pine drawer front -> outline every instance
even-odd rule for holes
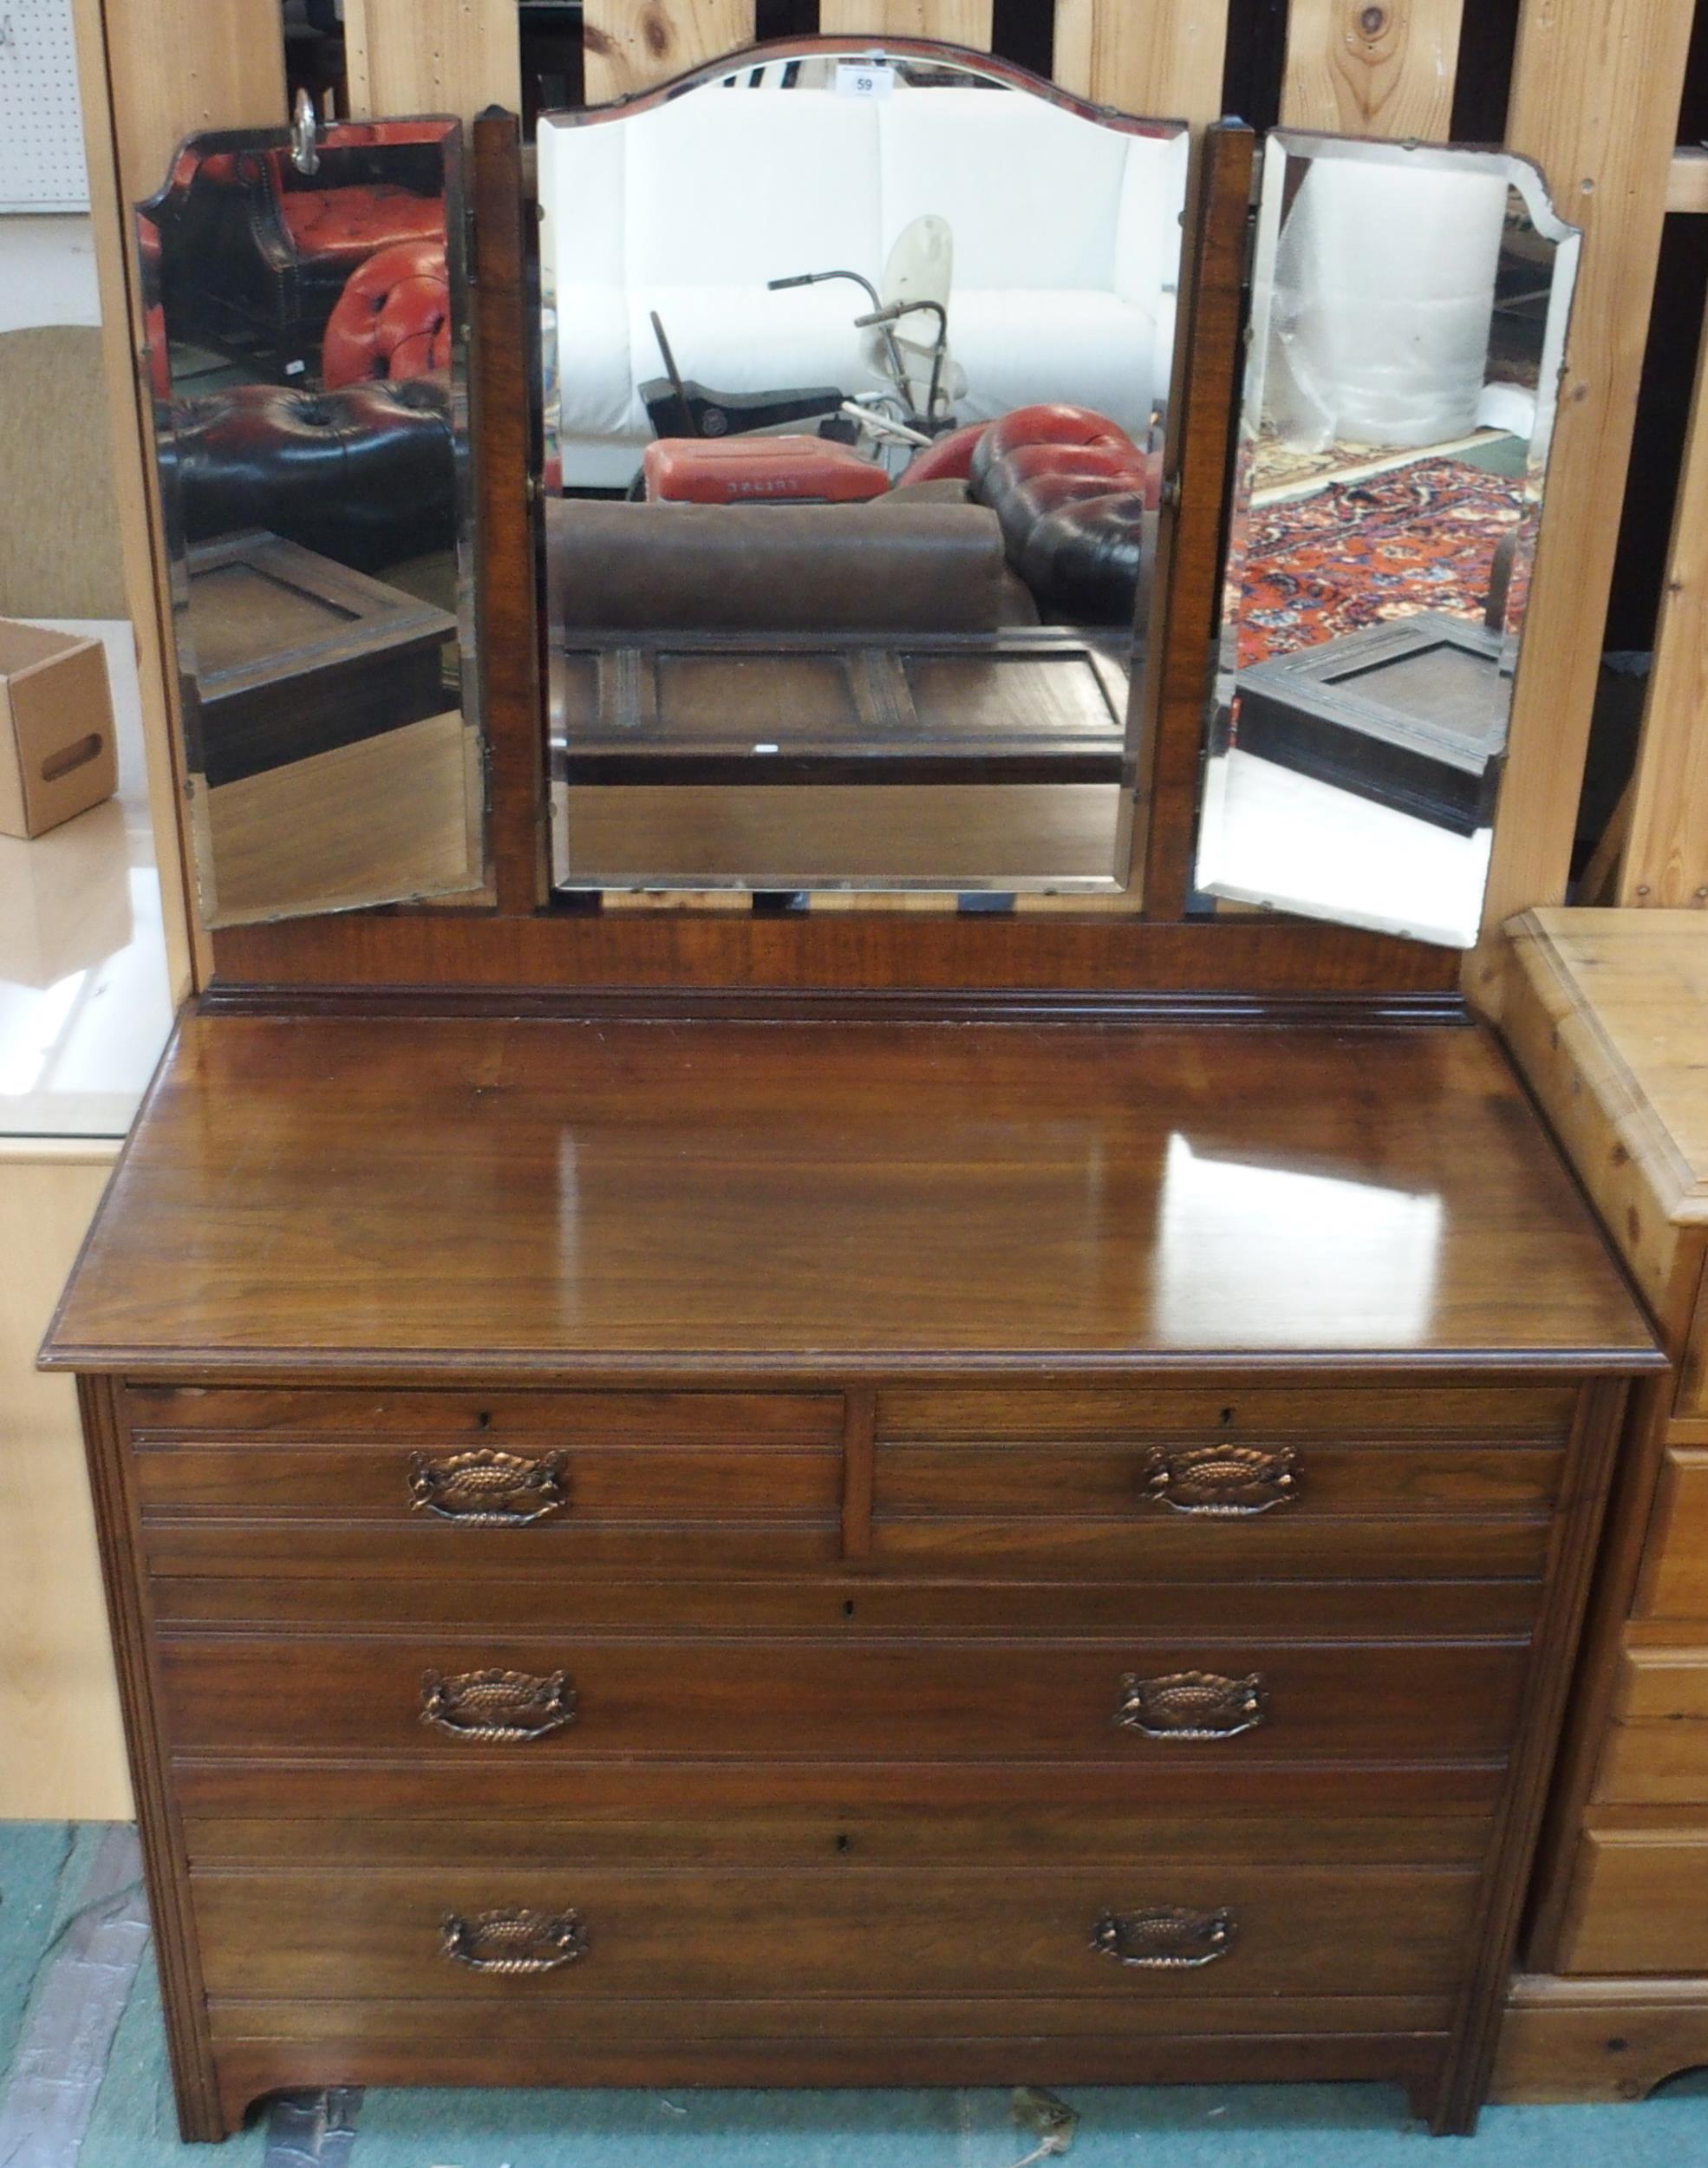
[[[935,1638],[536,1638],[356,1636],[277,1642],[244,1636],[167,1635],[160,1651],[169,1741],[178,1753],[473,1757],[501,1785],[501,1771],[525,1756],[579,1766],[614,1759],[1073,1760],[1181,1772],[1207,1761],[1234,1770],[1280,1760],[1441,1761],[1500,1759],[1513,1732],[1528,1651],[1523,1642],[1364,1644],[1105,1639],[949,1642]]]
[[[675,1564],[701,1556],[710,1544],[727,1567],[812,1565],[838,1554],[843,1407],[838,1394],[543,1393],[368,1394],[343,1390],[284,1392],[132,1388],[127,1395],[139,1505],[148,1558],[158,1571],[358,1573],[545,1564]]]
[[[1670,1445],[1664,1453],[1633,1612],[1638,1617],[1683,1619],[1708,1624],[1708,1446]]]
[[[1688,1975],[1708,1973],[1708,1829],[1686,1821],[1678,1827],[1638,1831],[1586,1831],[1580,1844],[1561,1948],[1560,1970],[1569,1974]]]
[[[1177,1580],[1245,1573],[1284,1577],[1485,1577],[1528,1578],[1541,1574],[1562,1460],[1557,1395],[1419,1394],[1416,1408],[1384,1394],[1261,1392],[1221,1406],[1225,1425],[1171,1431],[1166,1425],[1209,1413],[1200,1396],[1020,1394],[912,1394],[880,1395],[873,1492],[871,1551],[875,1562],[902,1570],[1021,1574],[1052,1570]],[[1462,1426],[1504,1415],[1518,1427],[1512,1436],[1490,1440],[1469,1427],[1433,1434],[1428,1420],[1453,1418]]]
[[[1708,1649],[1644,1646],[1627,1648],[1621,1658],[1605,1743],[1596,1773],[1593,1798],[1599,1806],[1700,1806],[1708,1818]]]
[[[1144,1858],[1033,1874],[869,1870],[847,1863],[813,1871],[693,1874],[422,1864],[394,1871],[191,1874],[205,1984],[211,1997],[487,2000],[767,1996],[786,1982],[791,1996],[1067,1995],[1107,2003],[1293,1994],[1443,1994],[1461,1977],[1479,1877],[1468,1869],[1261,1867]]]

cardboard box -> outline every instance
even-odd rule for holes
[[[0,618],[0,834],[28,839],[40,835],[112,796],[118,783],[115,735],[104,649],[99,641]]]

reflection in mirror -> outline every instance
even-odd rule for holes
[[[479,889],[485,879],[481,750],[473,686],[460,123],[430,118],[332,126],[297,153],[283,129],[193,137],[179,151],[166,184],[136,216],[162,501],[170,551],[188,781],[203,919],[212,926]]]
[[[1279,134],[1266,143],[1218,670],[1209,726],[1196,875],[1203,893],[1466,948],[1477,941],[1579,241],[1555,216],[1535,167],[1506,154]]]
[[[1138,756],[1128,733],[1160,486],[1159,449],[1173,356],[1187,140],[1181,127],[1092,114],[1039,81],[952,49],[909,42],[844,49],[823,42],[767,49],[625,107],[542,117],[538,132],[555,871],[559,889],[1116,891],[1126,886]]]
[[[1342,1161],[1325,1152],[1320,1164],[1260,1163],[1218,1139],[1191,1138],[1176,1131],[1168,1139],[1158,1221],[1158,1327],[1186,1345],[1214,1345],[1229,1315],[1238,1316],[1254,1346],[1295,1344],[1304,1320],[1333,1311],[1348,1348],[1402,1345],[1424,1341],[1436,1326],[1443,1217],[1440,1196],[1426,1186],[1347,1179]],[[1297,1237],[1300,1226],[1307,1224],[1325,1237],[1305,1256]],[[1236,1255],[1224,1237],[1230,1225],[1242,1230]],[[1355,1310],[1345,1302],[1345,1290],[1354,1283],[1360,1292]]]

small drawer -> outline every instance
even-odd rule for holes
[[[1198,1766],[1251,1769],[1278,1761],[1433,1762],[1503,1759],[1509,1743],[1529,1652],[1524,1642],[1353,1645],[1118,1639],[960,1642],[935,1639],[699,1637],[684,1642],[585,1636],[504,1640],[440,1635],[271,1642],[242,1636],[168,1635],[160,1648],[168,1737],[177,1753],[467,1757],[496,1786],[499,1770],[524,1759],[573,1763],[746,1759],[914,1762],[981,1759],[1096,1762],[1180,1777]]]
[[[1708,1417],[1708,1266],[1705,1266],[1698,1288],[1695,1305],[1679,1369],[1674,1409],[1679,1418],[1698,1420]]]
[[[1634,1610],[1638,1617],[1708,1620],[1708,1448],[1670,1446],[1664,1453]]]
[[[1621,1658],[1612,1715],[1596,1775],[1594,1795],[1596,1803],[1645,1806],[1708,1805],[1708,1649],[1627,1648]]]
[[[867,1869],[848,1861],[810,1873],[768,1867],[707,1873],[423,1862],[367,1873],[198,1871],[191,1878],[204,1979],[211,1996],[489,2001],[766,1996],[786,1982],[790,1996],[1058,1995],[1119,2002],[1259,1995],[1439,1992],[1464,1975],[1480,1875],[1453,1868],[1257,1867],[1145,1856],[1070,1870],[1000,1872]]]
[[[1483,1445],[1345,1441],[1279,1435],[1190,1437],[1128,1433],[1109,1437],[968,1441],[880,1439],[876,1453],[871,1538],[873,1560],[923,1569],[1020,1573],[1046,1567],[1174,1580],[1246,1573],[1276,1577],[1534,1577],[1542,1571],[1561,1459],[1560,1448],[1541,1444]]]
[[[838,1394],[649,1391],[399,1390],[132,1385],[124,1391],[129,1433],[138,1440],[166,1438],[451,1440],[466,1446],[550,1438],[563,1445],[615,1440],[746,1446],[774,1438],[833,1444],[841,1438],[842,1405]]]
[[[1037,1439],[1104,1440],[1134,1436],[1331,1439],[1356,1443],[1371,1438],[1439,1437],[1488,1441],[1539,1440],[1563,1444],[1570,1431],[1578,1394],[1572,1385],[1446,1386],[1378,1381],[1361,1385],[1151,1383],[1115,1387],[890,1388],[878,1395],[877,1427],[881,1438],[927,1442]]]
[[[836,1395],[646,1394],[398,1394],[133,1388],[127,1394],[139,1505],[150,1564],[157,1572],[251,1573],[267,1569],[336,1576],[416,1567],[454,1572],[482,1564],[669,1563],[703,1557],[709,1544],[720,1565],[813,1564],[837,1555],[841,1497],[841,1402]]]
[[[1640,1974],[1687,1975],[1708,1973],[1708,1819],[1664,1830],[1587,1832],[1581,1841],[1559,1960],[1559,1970],[1572,1974]]]

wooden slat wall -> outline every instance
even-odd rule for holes
[[[349,114],[355,117],[451,112],[467,121],[489,104],[517,106],[519,75],[519,15],[516,0],[414,0],[401,8],[393,0],[345,0],[345,32]]]
[[[1132,5],[1130,0],[1056,0],[1054,75],[1063,88],[1143,114],[1205,123],[1220,114],[1227,35],[1227,0],[1157,0],[1157,4]]]
[[[1464,0],[1290,0],[1281,114],[1288,126],[1346,134],[1446,140],[1450,135]]]
[[[1708,904],[1708,323],[1705,325],[1683,471],[1680,475],[1668,568],[1636,767],[1629,798],[1629,821],[1617,901],[1627,905],[1702,908]]]
[[[974,48],[988,49],[992,39],[993,0],[821,0],[820,27],[825,34],[931,37]]]
[[[585,96],[595,103],[645,88],[753,41],[755,21],[754,0],[585,0],[583,16]],[[407,0],[376,0],[381,5],[395,8]]]
[[[1480,946],[1466,961],[1465,990],[1482,1008],[1497,1008],[1503,971],[1498,928],[1519,910],[1565,898],[1573,840],[1693,11],[1680,0],[1523,0],[1509,117],[1508,142],[1539,162],[1562,214],[1584,228],[1585,241],[1549,470],[1547,509],[1531,586]]]

